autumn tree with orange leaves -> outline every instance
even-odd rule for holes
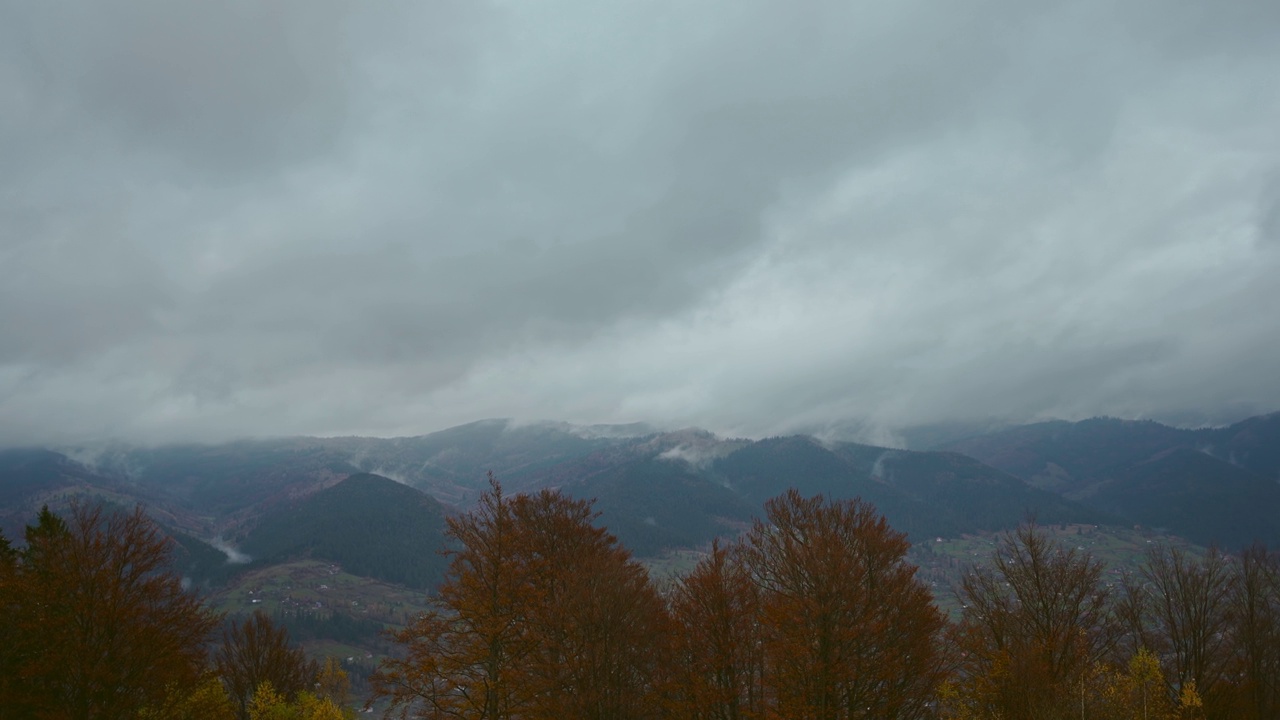
[[[871,505],[860,500],[828,501],[821,497],[804,498],[793,490],[766,503],[766,521],[758,521],[742,540],[730,548],[713,546],[711,555],[677,586],[672,598],[672,614],[679,627],[676,658],[681,672],[675,714],[693,720],[744,720],[756,718],[793,718],[819,720],[928,717],[935,688],[943,676],[939,639],[944,622],[927,589],[915,578],[915,567],[904,560],[909,546],[903,534],[892,530]]]
[[[1241,698],[1237,716],[1245,720],[1257,720],[1280,717],[1280,554],[1268,552],[1265,546],[1255,544],[1242,554],[1231,593],[1231,614],[1234,620],[1233,641],[1237,649],[1237,658],[1234,670],[1241,679]]]
[[[239,622],[232,623],[224,628],[222,645],[214,655],[214,666],[236,708],[239,720],[248,720],[252,696],[266,682],[286,701],[293,701],[299,692],[312,689],[319,675],[319,665],[313,661],[308,661],[302,649],[291,644],[287,629],[274,623],[266,614],[259,611]]]
[[[93,719],[132,718],[154,706],[165,704],[176,693],[193,693],[207,680],[205,642],[219,619],[182,588],[180,578],[169,571],[170,542],[139,508],[130,513],[104,513],[100,508],[74,504],[68,521],[44,509],[25,535],[26,547],[16,552],[0,541],[0,601],[4,614],[3,679],[0,683],[0,713],[7,717]]]
[[[532,695],[529,718],[627,719],[657,717],[668,630],[664,603],[645,570],[613,536],[593,525],[596,515],[588,501],[571,499],[557,492],[545,491],[515,498],[513,512],[519,524],[526,529],[525,548],[536,594],[540,598],[528,614],[528,630],[535,641],[520,677]]]
[[[1088,700],[1089,677],[1096,665],[1109,657],[1118,640],[1118,628],[1111,613],[1109,591],[1102,581],[1103,565],[1088,554],[1056,543],[1035,525],[1025,525],[1001,537],[989,567],[970,568],[957,589],[964,608],[962,619],[953,636],[960,661],[961,679],[949,707],[949,717],[1053,719],[1079,717]]]
[[[671,614],[678,629],[674,643],[674,662],[681,679],[674,700],[675,715],[690,720],[750,720],[766,717],[765,660],[760,621],[761,593],[750,570],[745,564],[741,543],[725,547],[716,542],[712,547],[710,555],[676,585],[670,599]]]
[[[469,717],[492,720],[520,715],[532,699],[517,678],[517,669],[525,664],[535,641],[526,628],[528,614],[539,599],[522,547],[523,535],[513,514],[512,500],[504,495],[501,486],[490,476],[491,488],[468,514],[448,518],[448,536],[458,543],[438,598],[440,610],[421,616],[394,637],[407,648],[406,658],[388,660],[371,679],[376,693],[389,698],[402,717]]]
[[[663,602],[644,570],[605,530],[595,527],[591,503],[546,490],[534,495],[505,496],[499,483],[491,477],[491,486],[472,513],[449,519],[448,535],[457,542],[436,611],[423,616],[395,636],[408,650],[405,658],[387,661],[371,679],[377,695],[390,698],[393,710],[403,717],[513,718],[643,718],[657,715],[659,707],[653,702],[661,676],[667,632]]]
[[[904,559],[909,546],[905,534],[893,530],[872,505],[861,500],[828,501],[821,497],[805,498],[792,489],[765,504],[767,521],[757,521],[744,540],[744,559],[761,593],[760,620],[766,664],[765,682],[777,717],[820,720],[925,717],[942,671],[937,642],[944,622],[927,589],[915,577],[916,567]]]

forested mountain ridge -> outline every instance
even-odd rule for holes
[[[1270,479],[1280,480],[1280,412],[1249,418],[1225,427],[1190,429],[1170,427],[1151,420],[1137,421],[1103,417],[1074,422],[1051,421],[1004,428],[930,446],[925,449],[957,451],[1020,477],[1029,478],[1046,472],[1046,464],[1056,465],[1076,482],[1087,484],[1120,469],[1148,460],[1160,452],[1177,448],[1189,448]]]
[[[1224,428],[1178,429],[1151,422],[1097,418],[1073,423],[1058,421],[1016,427],[947,443],[938,448],[964,453],[1042,488],[1137,524],[1163,528],[1201,544],[1217,543],[1235,550],[1257,539],[1275,545],[1280,539],[1280,412],[1248,419]]]
[[[487,420],[410,438],[293,438],[151,448],[124,447],[12,450],[0,452],[0,527],[13,534],[44,502],[56,506],[79,494],[122,505],[141,501],[165,526],[198,538],[246,539],[270,516],[361,472],[379,474],[434,497],[447,509],[464,510],[484,488],[490,469],[514,492],[553,486],[577,497],[596,498],[602,521],[643,556],[671,547],[692,547],[745,526],[764,500],[792,487],[833,497],[865,497],[914,538],[1006,529],[1032,513],[1043,522],[1125,523],[1161,527],[1199,542],[1238,546],[1252,539],[1280,542],[1280,414],[1248,419],[1226,428],[1186,430],[1153,423],[1102,419],[1034,424],[971,437],[922,452],[794,436],[758,440],[726,439],[695,429],[661,433],[642,425],[577,427],[562,423],[527,423]]]
[[[340,565],[349,573],[423,589],[434,587],[442,577],[445,562],[439,551],[444,547],[444,508],[438,501],[422,492],[377,475],[361,473],[274,510],[263,518],[243,540],[240,547],[260,564],[286,561],[306,557],[331,561]]]
[[[1108,517],[1051,493],[1034,488],[1013,476],[956,453],[904,451],[851,443],[824,444],[803,435],[757,441],[715,462],[713,469],[755,505],[793,486],[806,495],[822,494],[834,498],[860,497],[875,504],[891,523],[917,540],[940,535],[953,537],[965,533],[1011,527],[1032,515],[1047,523],[1106,523]]]

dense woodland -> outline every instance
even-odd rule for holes
[[[421,492],[381,477],[365,474],[356,474],[331,487],[316,492],[279,514],[272,522],[260,524],[244,541],[241,549],[259,559],[260,564],[302,554],[330,559],[354,574],[425,590],[439,583],[445,562],[438,552],[443,511],[439,504]]]
[[[550,490],[510,496],[493,480],[473,511],[448,518],[449,566],[431,611],[393,634],[402,653],[385,661],[372,678],[375,694],[393,716],[409,718],[811,718],[815,720],[854,718],[1274,718],[1280,716],[1280,558],[1257,545],[1236,556],[1154,547],[1143,570],[1115,581],[1088,553],[1057,545],[1032,525],[1005,534],[990,560],[970,570],[956,589],[963,608],[959,618],[946,618],[906,558],[908,540],[863,500],[833,501],[792,491],[766,502],[766,515],[732,543],[716,543],[691,574],[660,588],[614,537],[599,526],[591,503]],[[309,664],[281,626],[262,615],[224,622],[185,590],[168,565],[172,545],[140,510],[116,515],[77,505],[66,520],[46,510],[26,531],[22,548],[0,539],[0,706],[6,718],[334,718],[349,714],[346,679],[337,664]]]
[[[207,609],[171,569],[172,543],[140,508],[130,513],[106,514],[101,508],[76,505],[65,519],[45,509],[25,533],[25,545],[17,550],[0,534],[0,717],[57,720],[337,720],[355,716],[347,706],[349,683],[343,670],[331,661],[320,667],[290,643],[288,633],[262,614],[227,621]]]

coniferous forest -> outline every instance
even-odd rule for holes
[[[1153,546],[1142,570],[1117,578],[1086,552],[1062,546],[1029,523],[1003,535],[991,557],[968,570],[954,590],[962,606],[957,617],[946,617],[907,559],[908,539],[862,499],[832,501],[793,490],[766,502],[765,515],[734,540],[716,541],[696,569],[661,586],[597,520],[592,503],[550,490],[511,496],[491,476],[489,489],[470,512],[448,518],[449,563],[444,582],[430,597],[433,609],[391,634],[397,649],[373,674],[371,703],[393,718],[810,718],[817,720],[856,718],[1275,718],[1280,710],[1280,557],[1257,545],[1237,555]],[[169,568],[171,543],[140,509],[125,514],[77,504],[66,519],[46,510],[26,530],[22,546],[0,541],[0,665],[0,705],[6,718],[340,718],[357,712],[347,677],[337,663],[307,661],[282,624],[262,614],[223,619],[202,604]]]

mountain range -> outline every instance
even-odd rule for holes
[[[1031,517],[1042,523],[1137,525],[1161,529],[1199,543],[1236,548],[1255,540],[1280,545],[1280,413],[1221,428],[1187,430],[1149,422],[1101,418],[1075,422],[1055,421],[994,430],[916,451],[792,436],[754,440],[723,438],[697,429],[663,432],[645,425],[594,426],[485,420],[414,438],[294,438],[151,448],[124,446],[13,449],[0,452],[0,529],[13,538],[42,503],[60,508],[76,496],[119,505],[143,502],[155,518],[190,545],[198,540],[247,553],[260,561],[312,556],[367,568],[388,565],[370,576],[422,586],[441,564],[398,573],[390,563],[372,563],[343,547],[365,533],[369,553],[396,554],[393,535],[440,546],[445,515],[466,509],[487,486],[487,474],[492,471],[511,493],[553,487],[575,496],[595,499],[601,522],[641,557],[701,545],[714,537],[735,534],[760,514],[764,501],[790,487],[835,498],[863,497],[914,539],[1005,529]]]
[[[1058,421],[1027,425],[946,443],[938,449],[960,452],[1038,487],[1135,524],[1165,529],[1200,544],[1216,544],[1234,550],[1257,539],[1273,546],[1280,542],[1280,412],[1248,419],[1225,428],[1178,429],[1151,422],[1100,418],[1071,423]]]
[[[657,572],[681,571],[712,538],[735,536],[762,515],[764,502],[793,486],[803,493],[869,500],[917,545],[913,557],[945,606],[946,588],[966,562],[979,560],[991,534],[1032,519],[1083,545],[1120,537],[1122,555],[1137,556],[1151,542],[1188,542],[1236,550],[1256,540],[1280,547],[1280,413],[1221,428],[1186,430],[1153,423],[1105,419],[1042,423],[964,433],[962,425],[904,434],[921,445],[911,450],[795,435],[751,440],[724,438],[696,428],[669,432],[642,425],[594,426],[485,420],[414,438],[302,437],[202,445],[23,448],[0,451],[0,531],[17,540],[43,504],[61,512],[78,500],[128,509],[139,502],[173,539],[176,568],[221,611],[267,610],[287,625],[315,658],[339,654],[359,685],[388,647],[380,630],[398,627],[429,607],[429,593],[442,579],[447,563],[446,519],[469,508],[487,487],[491,471],[509,494],[554,487],[575,497],[594,499],[599,521]]]

